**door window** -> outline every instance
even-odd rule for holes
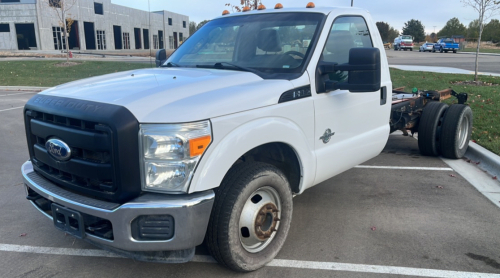
[[[327,42],[323,51],[322,61],[327,62],[334,62],[340,64],[349,63],[349,51],[353,48],[360,48],[373,47],[372,41],[370,35],[369,30],[364,19],[358,16],[350,16],[348,17],[340,17],[335,20],[332,26]],[[348,72],[337,71],[337,72],[329,74],[330,80],[335,81],[343,82],[347,81]]]

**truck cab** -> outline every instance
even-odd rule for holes
[[[219,263],[238,271],[251,271],[262,267],[276,256],[284,243],[291,224],[293,197],[307,189],[378,155],[386,144],[390,130],[389,121],[391,106],[386,94],[393,91],[388,65],[380,35],[369,13],[357,8],[317,8],[270,8],[224,15],[207,23],[180,46],[159,68],[128,71],[77,81],[51,88],[33,97],[25,106],[24,113],[30,159],[22,167],[27,197],[40,212],[52,220],[57,228],[100,247],[140,260],[171,262],[185,262],[193,258],[195,247],[205,241],[210,252]]]
[[[394,50],[404,50],[404,51],[408,50],[412,51],[413,49],[414,44],[413,41],[413,37],[409,35],[402,35],[397,37],[396,37],[394,41]]]

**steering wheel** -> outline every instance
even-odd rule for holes
[[[305,56],[305,55],[298,51],[290,50],[292,51],[288,51],[283,54],[288,55],[294,55],[298,56],[303,59]]]

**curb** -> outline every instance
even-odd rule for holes
[[[481,169],[487,172],[493,176],[500,178],[500,156],[497,155],[477,144],[471,141],[469,143],[469,147],[465,155],[465,157],[471,160],[481,162],[477,166]]]
[[[0,90],[7,91],[37,91],[39,92],[50,88],[52,87],[39,87],[21,86],[0,86]]]
[[[488,53],[480,52],[479,55],[490,56],[500,56],[500,54],[496,53]],[[456,53],[459,54],[465,54],[474,55],[477,53],[475,52],[463,52],[460,51]]]

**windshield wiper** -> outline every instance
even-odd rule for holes
[[[181,66],[177,64],[172,62],[168,62],[168,63],[161,66],[162,67],[181,67]]]
[[[213,65],[196,65],[196,67],[201,68],[208,68],[223,69],[227,69],[228,67],[223,65],[227,65],[230,67],[232,67],[238,70],[243,71],[251,72],[255,74],[259,75],[260,71],[250,68],[242,66],[241,66],[227,62],[218,62]]]

